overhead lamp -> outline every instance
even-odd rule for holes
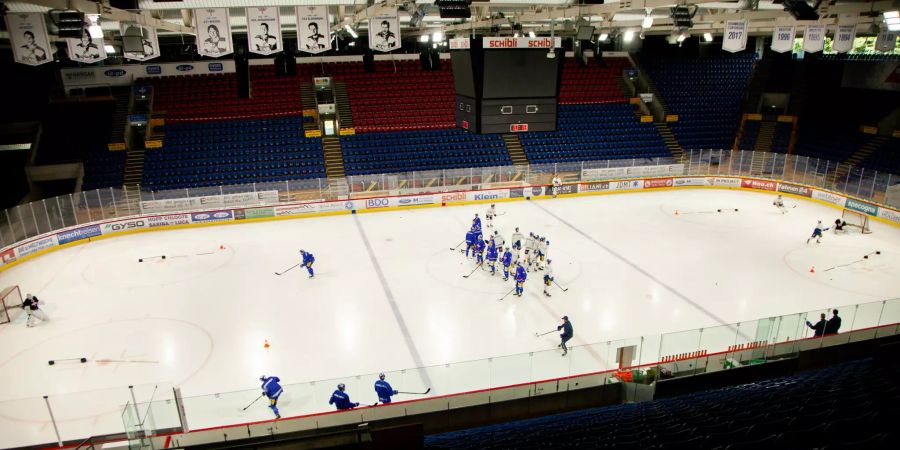
[[[344,28],[354,39],[358,38],[358,34],[357,33],[349,24],[345,24]]]
[[[629,31],[625,31],[623,36],[624,38],[624,42],[628,43],[633,41],[635,34],[636,33],[632,30],[627,30]]]
[[[601,41],[606,41],[609,37],[609,33],[603,32],[598,36],[598,40]]]
[[[108,45],[104,45],[104,50],[105,48],[106,53],[116,53],[116,50],[114,46],[110,45],[106,44]]]
[[[900,31],[900,13],[897,11],[885,11],[883,14],[885,22],[889,31]]]
[[[348,45],[349,46],[355,46],[356,44],[356,42],[355,41],[351,41]]]
[[[713,37],[711,33],[708,32],[703,34],[703,39],[704,37],[705,42],[711,42],[713,41]]]
[[[426,34],[424,34],[420,36],[419,41],[422,43],[427,43],[429,40],[430,36]]]
[[[439,42],[443,41],[443,35],[442,31],[437,31],[432,34],[432,41],[435,42]]]
[[[529,31],[528,34],[530,38],[534,38],[536,37],[536,33],[533,31]]]
[[[682,43],[683,41],[687,39],[688,35],[686,33],[682,33],[678,35],[677,41],[678,43]]]
[[[682,32],[693,27],[693,23],[692,19],[698,10],[698,5],[693,5],[693,10],[688,5],[679,5],[672,8],[670,16],[672,18],[675,28]]]
[[[896,11],[885,11],[883,14],[885,19],[889,19],[893,18],[896,19],[900,19],[900,12]]]
[[[653,17],[648,14],[648,15],[643,18],[642,25],[641,25],[643,29],[648,29],[652,27],[654,21]]]

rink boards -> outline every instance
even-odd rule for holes
[[[331,201],[274,204],[259,206],[204,209],[158,214],[148,214],[91,222],[39,235],[0,250],[0,271],[19,263],[53,250],[103,238],[141,232],[214,225],[233,224],[256,221],[312,217],[470,204],[549,198],[550,186],[522,186],[518,187],[491,187],[483,189],[432,193],[421,193],[392,195],[388,192],[372,192],[370,197]],[[736,189],[770,193],[811,201],[839,209],[850,209],[866,215],[874,220],[900,227],[900,211],[839,193],[805,185],[758,178],[711,176],[671,176],[621,180],[583,181],[561,185],[557,193],[561,196],[598,195],[679,189]],[[582,171],[582,178],[603,177],[611,175],[603,171],[623,169],[591,169]],[[175,205],[188,199],[172,199],[152,203],[171,202]],[[261,196],[261,200],[277,199],[277,195]]]

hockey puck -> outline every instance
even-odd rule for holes
[[[163,255],[162,254],[161,259],[165,260],[167,258],[165,257],[167,256]]]
[[[868,255],[864,255],[863,259],[867,259],[870,257]]]
[[[723,211],[720,209],[719,209],[716,211],[720,213]]]
[[[83,357],[80,360],[81,363],[85,363],[87,362],[87,358]]]
[[[737,212],[740,210],[736,208],[735,207],[734,211]]]
[[[879,251],[874,252],[877,254],[875,255],[879,255],[882,253]]]
[[[48,360],[48,365],[52,365],[51,366],[55,364],[55,361],[51,360],[49,362]]]
[[[140,259],[137,261],[142,262],[143,262],[143,259]]]

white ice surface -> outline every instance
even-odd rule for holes
[[[900,229],[872,221],[873,234],[825,235],[822,244],[805,243],[817,220],[832,223],[841,211],[810,202],[788,199],[789,214],[783,215],[772,206],[773,195],[721,190],[678,190],[548,200],[498,203],[497,227],[508,241],[514,227],[548,237],[557,282],[570,289],[564,293],[554,287],[552,299],[543,297],[540,275],[530,274],[524,297],[497,300],[514,285],[480,271],[464,279],[475,263],[448,249],[461,241],[475,211],[482,216],[488,204],[265,222],[143,233],[102,240],[50,253],[0,273],[0,287],[15,284],[40,298],[51,321],[27,330],[22,312],[13,311],[13,321],[0,329],[0,448],[56,441],[42,397],[48,394],[64,440],[123,431],[121,406],[130,399],[126,385],[138,385],[137,401],[146,402],[157,384],[156,399],[171,398],[171,386],[181,386],[192,429],[271,418],[262,400],[244,413],[239,410],[255,398],[260,374],[277,374],[287,386],[280,404],[284,416],[329,410],[327,399],[338,380],[346,383],[354,401],[373,402],[372,374],[435,364],[433,369],[387,374],[397,389],[416,390],[431,385],[437,395],[608,368],[612,357],[607,346],[571,353],[568,367],[554,350],[558,341],[555,333],[536,339],[533,334],[554,329],[562,315],[569,315],[575,329],[574,346],[808,311],[817,314],[830,307],[900,297]],[[309,280],[301,267],[279,276],[273,275],[297,262],[300,247],[316,254],[316,279]],[[877,249],[881,254],[859,263],[825,272],[830,267],[854,261]],[[47,365],[48,360],[83,356],[90,362]],[[167,409],[153,412],[159,427],[174,420]],[[138,258],[164,254],[169,257],[139,263]],[[545,350],[532,357],[496,357]],[[738,208],[738,212],[702,213],[721,208]],[[494,361],[445,365],[492,357]],[[214,397],[205,394],[246,391]],[[845,330],[854,318],[844,315]]]

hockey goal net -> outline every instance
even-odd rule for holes
[[[11,322],[11,314],[15,311],[20,309],[24,299],[18,286],[10,286],[0,291],[0,324]]]
[[[843,209],[842,220],[848,226],[857,229],[863,233],[872,233],[869,224],[869,216],[849,209]]]

